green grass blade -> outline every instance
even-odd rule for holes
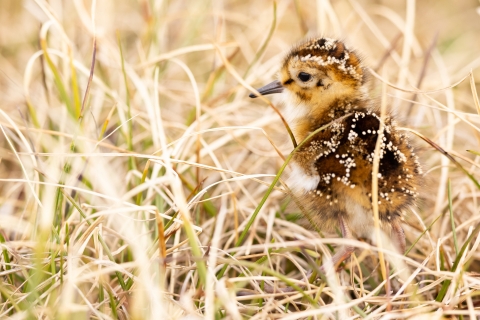
[[[273,3],[273,16],[272,23],[269,30],[268,34],[264,41],[255,55],[254,58],[248,67],[243,76],[244,79],[247,76],[251,69],[257,62],[263,54],[266,48],[272,37],[276,27],[277,19],[277,5],[275,0]]]
[[[2,254],[4,259],[5,271],[7,271],[11,270],[11,262],[9,254],[7,249],[5,247],[2,251]],[[9,279],[10,283],[10,284],[14,285],[14,281],[13,274],[9,274],[7,278]],[[6,241],[2,233],[0,231],[0,243],[5,244],[6,242]]]
[[[448,183],[448,199],[450,216],[452,231],[453,239],[454,243],[455,251],[458,257],[458,246],[456,232],[455,223],[453,213],[452,197],[451,190],[451,182],[449,178]]]
[[[257,216],[260,211],[273,190],[283,172],[297,150],[298,150],[318,133],[328,128],[334,122],[331,122],[319,128],[306,137],[288,156],[283,164],[258,205],[247,223],[243,231],[235,244],[236,247],[240,246],[243,242]],[[224,274],[228,266],[229,265],[224,265],[217,275],[217,278],[220,279]],[[340,118],[336,119],[336,121],[341,121],[345,118],[351,114],[348,114]],[[234,253],[231,254],[234,255]]]
[[[455,272],[457,268],[461,258],[466,249],[470,243],[474,238],[480,230],[480,225],[479,223],[476,227],[465,242],[457,256],[452,267],[452,272]],[[440,302],[442,301],[451,283],[451,280],[445,280],[443,284],[441,289],[435,300],[435,301]]]

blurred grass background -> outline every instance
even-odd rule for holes
[[[343,319],[364,318],[473,319],[480,316],[480,284],[478,158],[479,146],[480,13],[478,1],[331,1],[323,0],[233,1],[152,0],[122,1],[1,0],[0,5],[0,272],[0,318],[196,319],[287,318]],[[364,55],[364,63],[388,81],[389,106],[398,115],[402,126],[418,131],[453,155],[473,179],[419,138],[414,139],[426,172],[422,200],[404,225],[410,251],[392,271],[393,293],[385,294],[376,248],[367,242],[356,242],[357,250],[341,271],[326,281],[312,284],[299,294],[268,294],[262,291],[264,281],[272,285],[272,276],[281,277],[276,285],[298,281],[329,249],[325,244],[340,245],[339,235],[320,235],[295,225],[282,184],[277,184],[254,220],[252,215],[293,145],[277,114],[264,102],[251,100],[242,82],[257,87],[272,81],[289,46],[304,38],[319,35],[341,38]],[[378,95],[381,81],[372,76],[371,94]],[[249,296],[237,296],[240,287],[251,290]],[[275,105],[281,107],[281,102],[272,98]]]

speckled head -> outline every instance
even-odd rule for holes
[[[280,72],[280,81],[283,87],[288,90],[297,95],[299,99],[306,103],[313,102],[328,101],[330,97],[340,99],[344,97],[357,95],[361,92],[359,89],[365,81],[365,77],[361,62],[357,54],[353,51],[348,49],[342,41],[327,38],[317,38],[305,42],[293,48],[285,59]]]
[[[343,100],[351,100],[360,98],[364,91],[360,89],[367,79],[359,57],[353,50],[349,50],[342,41],[322,37],[308,40],[292,48],[285,58],[279,73],[279,79],[259,89],[260,94],[267,94],[284,92],[286,105],[295,106],[302,105],[317,111],[324,111],[336,101]],[[303,110],[302,114],[309,111]]]
[[[347,49],[344,43],[338,40],[327,38],[318,38],[308,40],[294,47],[286,57],[282,67],[282,79],[288,76],[291,80],[299,76],[293,72],[303,68],[320,69],[334,80],[339,81],[351,82],[351,85],[361,85],[364,80],[364,72],[361,66],[361,62],[358,56],[354,51]]]

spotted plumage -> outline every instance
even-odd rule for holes
[[[357,53],[347,48],[343,42],[327,38],[317,38],[305,42],[293,48],[286,57],[279,72],[279,80],[257,90],[262,94],[281,93],[285,104],[285,116],[298,142],[302,141],[311,133],[326,124],[331,123],[328,128],[318,133],[300,148],[290,163],[291,173],[287,183],[307,214],[303,224],[325,230],[340,229],[344,237],[369,237],[373,234],[372,191],[372,173],[375,145],[380,134],[381,140],[378,179],[378,201],[379,215],[383,230],[391,236],[393,242],[402,253],[405,249],[405,238],[400,223],[402,213],[415,204],[421,175],[421,167],[407,136],[399,131],[391,113],[384,120],[383,132],[380,132],[380,114],[376,100],[368,96],[365,86],[368,78]],[[345,247],[337,252],[333,258],[333,263],[338,264],[352,253],[353,247]]]

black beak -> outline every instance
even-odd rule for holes
[[[282,85],[280,82],[281,81],[274,81],[256,90],[262,95],[266,95],[275,93],[279,93],[283,92],[284,87]],[[251,98],[255,98],[258,96],[252,93],[248,96]]]

